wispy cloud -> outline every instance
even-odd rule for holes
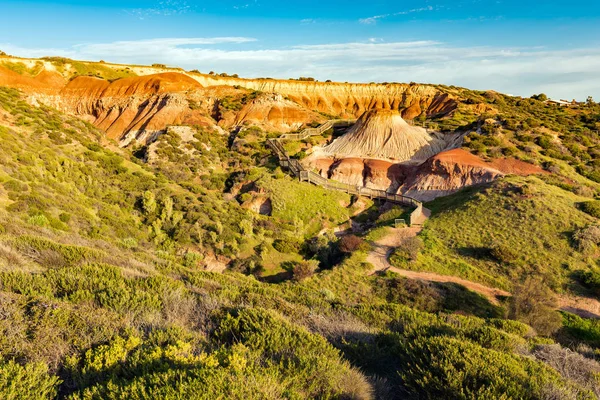
[[[113,53],[115,56],[120,55],[134,54],[136,55],[144,52],[148,52],[152,54],[162,51],[169,51],[175,49],[183,49],[183,47],[192,46],[232,44],[240,44],[244,43],[255,42],[256,38],[242,37],[213,37],[211,38],[165,38],[131,41],[119,41],[110,43],[88,44],[80,44],[73,47],[75,51],[87,55],[93,56],[97,54],[108,54]]]
[[[218,38],[177,38],[78,45],[67,49],[36,49],[22,48],[0,43],[0,48],[12,54],[36,57],[48,55],[59,55],[74,58],[141,64],[164,63],[190,69],[223,71],[248,76],[268,76],[284,78],[302,76],[312,76],[321,80],[356,81],[421,82],[449,84],[479,89],[491,89],[522,95],[545,92],[554,97],[584,99],[588,94],[600,99],[600,80],[597,73],[600,68],[600,48],[577,48],[565,50],[550,50],[543,48],[526,48],[491,46],[468,47],[454,46],[438,41],[383,42],[378,39],[347,43],[330,43],[266,49],[257,49],[249,44],[256,39],[241,37],[222,37]]]
[[[174,0],[162,0],[152,4],[148,7],[142,8],[125,9],[124,12],[141,20],[151,17],[158,16],[168,16],[185,14],[193,10],[193,7],[189,5],[186,1]]]
[[[398,12],[379,15],[374,16],[366,18],[359,19],[359,23],[369,25],[376,24],[380,20],[391,17],[396,16],[405,15],[429,11],[433,11],[435,8],[432,6],[428,6],[426,7],[416,8],[408,10]]]

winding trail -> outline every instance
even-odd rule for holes
[[[459,284],[486,297],[493,304],[499,304],[498,296],[507,297],[511,295],[508,292],[495,288],[488,287],[484,285],[453,276],[436,274],[436,273],[405,270],[394,267],[389,263],[389,259],[395,248],[399,246],[404,240],[417,235],[423,227],[418,226],[406,228],[391,228],[389,234],[382,238],[372,243],[373,249],[367,256],[367,261],[373,265],[374,269],[371,274],[383,271],[390,271],[410,279],[416,279],[431,282],[450,283],[448,282]]]
[[[404,240],[417,235],[422,229],[421,225],[407,228],[390,228],[389,234],[371,243],[373,250],[367,255],[367,260],[374,268],[370,275],[372,275],[378,272],[389,271],[393,272],[410,279],[415,279],[429,282],[448,283],[456,283],[484,296],[493,304],[499,305],[499,297],[510,297],[512,293],[496,288],[490,287],[454,276],[437,274],[430,272],[422,272],[405,270],[394,267],[390,264],[389,259],[395,248],[401,245]],[[557,295],[558,309],[564,311],[575,314],[584,318],[600,318],[600,301],[591,298],[568,295]]]

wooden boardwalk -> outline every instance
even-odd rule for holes
[[[427,209],[424,208],[421,202],[413,198],[387,191],[369,188],[358,185],[353,185],[347,184],[326,178],[314,172],[305,169],[298,160],[290,157],[283,147],[282,142],[288,140],[302,140],[312,136],[317,136],[332,128],[342,126],[351,126],[356,120],[332,120],[316,128],[309,128],[297,134],[286,134],[274,139],[267,139],[267,144],[276,155],[282,168],[289,171],[292,175],[301,181],[310,183],[331,190],[343,191],[349,194],[387,201],[408,206],[415,207],[410,217],[410,225],[422,225],[427,218]]]

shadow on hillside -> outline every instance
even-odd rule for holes
[[[280,283],[291,280],[293,276],[293,272],[291,271],[283,271],[276,274],[267,276],[260,277],[260,281],[267,283],[274,284]]]
[[[467,246],[465,247],[460,247],[456,249],[457,253],[461,256],[475,259],[479,260],[498,261],[492,256],[490,247],[478,246]]]
[[[486,297],[468,289],[460,284],[454,283],[435,283],[443,294],[443,298],[441,302],[442,309],[447,312],[454,312],[470,314],[478,317],[487,318],[502,318],[504,315],[504,309],[500,306],[492,304]]]

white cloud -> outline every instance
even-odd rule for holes
[[[404,15],[429,11],[433,11],[435,7],[431,6],[426,6],[428,7],[417,8],[399,12],[379,15],[374,16],[366,18],[359,19],[359,23],[369,25],[377,24],[378,20],[384,19],[390,17]]]
[[[526,96],[543,91],[554,97],[585,99],[588,94],[600,99],[600,79],[597,73],[600,68],[600,48],[557,50],[538,48],[518,48],[493,46],[471,47],[460,47],[434,41],[383,42],[368,40],[362,42],[304,45],[283,48],[263,49],[248,48],[248,44],[255,39],[240,37],[219,38],[175,38],[78,45],[67,49],[30,49],[0,44],[0,49],[12,54],[34,57],[53,55],[92,60],[106,59],[115,62],[140,64],[163,63],[190,69],[235,73],[250,77],[277,77],[282,78],[309,76],[324,80],[368,82],[372,81],[441,83],[479,89],[490,89]]]
[[[124,12],[141,20],[155,16],[168,16],[185,14],[193,10],[193,6],[188,5],[186,1],[170,0],[163,0],[156,2],[145,8],[123,9]]]

